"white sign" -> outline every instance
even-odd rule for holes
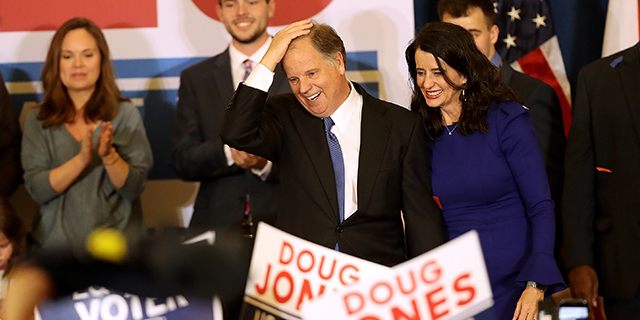
[[[329,249],[291,235],[261,222],[258,227],[245,294],[245,305],[240,319],[300,319],[302,305],[325,294],[331,293],[354,283],[363,278],[373,278],[391,271],[388,267],[380,265]]]
[[[391,273],[382,273],[377,276],[364,279],[357,284],[344,289],[335,294],[328,294],[303,306],[303,319],[308,320],[343,319],[372,320],[397,320],[401,319],[424,320],[466,319],[485,310],[493,305],[492,293],[477,233],[471,231],[433,250],[393,268]]]

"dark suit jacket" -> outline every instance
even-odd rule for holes
[[[255,219],[262,220],[274,215],[277,210],[279,186],[276,181],[263,182],[249,170],[245,170],[235,165],[228,167],[219,133],[225,109],[233,95],[234,89],[232,78],[229,53],[228,49],[218,55],[185,69],[181,75],[176,121],[176,134],[172,156],[173,165],[180,178],[186,181],[201,181],[200,187],[194,207],[195,211],[190,226],[191,228],[225,229],[238,223],[243,217],[245,209],[246,194],[250,195],[251,213]],[[284,75],[278,69],[271,92],[276,93],[290,92],[290,88]]]
[[[619,299],[634,297],[640,285],[640,51],[640,43],[631,48],[606,58],[600,59],[584,67],[578,77],[576,97],[573,106],[573,120],[568,139],[565,167],[566,171],[563,199],[563,223],[565,235],[565,253],[567,267],[571,268],[580,265],[590,265],[594,267],[599,278],[600,295]]]
[[[369,95],[355,82],[354,87],[363,97],[358,183],[358,210],[340,224],[333,169],[322,120],[312,115],[290,94],[277,96],[268,100],[265,92],[243,85],[239,87],[226,115],[221,136],[229,145],[270,159],[279,165],[283,195],[275,226],[285,231],[318,244],[331,248],[338,242],[342,252],[387,266],[392,266],[433,248],[443,242],[443,229],[440,211],[432,197],[425,132],[418,115],[400,107],[377,99]],[[406,249],[401,214],[402,209],[406,225]]]
[[[20,161],[20,156],[21,134],[17,114],[6,88],[1,73],[0,76],[0,196],[4,196],[9,197],[16,189],[22,179],[22,169]]]

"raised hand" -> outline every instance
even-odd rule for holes
[[[308,34],[312,25],[311,20],[307,19],[293,23],[276,33],[266,53],[260,63],[267,67],[273,72],[278,63],[282,60],[289,46],[294,39],[300,36]]]
[[[92,161],[93,147],[92,135],[93,131],[90,127],[87,127],[87,130],[81,142],[81,149],[77,156],[84,168]]]
[[[108,122],[102,122],[102,128],[101,132],[99,136],[98,145],[98,154],[101,158],[107,156],[111,152],[113,139],[113,128],[112,124],[109,120]]]

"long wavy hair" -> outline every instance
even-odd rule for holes
[[[500,101],[513,101],[517,100],[511,89],[503,80],[499,68],[495,67],[477,48],[471,34],[463,28],[453,24],[441,22],[433,22],[425,25],[415,37],[406,50],[405,54],[411,79],[413,90],[411,105],[411,110],[418,112],[422,115],[429,140],[434,141],[445,132],[440,108],[433,108],[428,106],[417,82],[417,77],[415,53],[418,49],[433,54],[440,70],[446,82],[455,89],[464,90],[464,94],[460,95],[462,110],[458,125],[459,132],[464,135],[470,135],[477,131],[487,133],[489,128],[486,118],[487,112],[494,103]],[[441,60],[467,78],[466,84],[460,85],[453,83],[444,70]]]
[[[23,225],[20,219],[17,215],[13,207],[5,197],[0,197],[0,232],[2,232],[13,246],[13,251],[3,275],[3,279],[9,276],[19,261],[25,241],[25,232],[23,228]]]
[[[98,26],[89,19],[77,17],[67,21],[56,31],[50,45],[46,59],[43,66],[41,77],[44,90],[44,99],[39,105],[40,109],[37,118],[44,121],[43,127],[57,126],[74,121],[76,114],[75,108],[68,94],[67,88],[62,82],[60,76],[60,62],[63,40],[70,31],[82,28],[91,34],[96,41],[100,56],[100,74],[94,91],[84,108],[84,118],[86,122],[105,121],[110,121],[116,116],[119,102],[130,100],[121,95],[116,83],[113,69],[111,65],[109,48],[102,32]]]

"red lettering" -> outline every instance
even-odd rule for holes
[[[379,318],[372,316],[366,316],[360,319],[361,320],[380,320]]]
[[[325,280],[329,280],[332,276],[334,272],[336,265],[336,259],[334,259],[331,268],[331,270],[327,276],[323,275],[322,271],[323,269],[325,258],[325,256],[322,256],[318,272],[320,277],[321,278]]]
[[[430,261],[423,266],[421,270],[421,275],[422,281],[426,284],[430,284],[435,282],[440,278],[442,271],[442,269],[438,266],[436,261]],[[424,273],[431,270],[430,274],[426,274]],[[435,269],[430,268],[432,265]]]
[[[355,273],[356,275],[351,274],[349,277],[349,278],[354,281],[350,282],[352,283],[360,279],[357,277],[357,272],[359,272],[359,270],[356,266],[352,265],[345,265],[341,270],[339,275],[341,283],[346,286],[347,285],[348,285],[347,281],[345,281],[344,274],[347,269],[351,269],[355,270]]]
[[[401,280],[401,276],[399,274],[396,278],[400,291],[404,294],[407,295],[411,293],[415,290],[416,286],[416,283],[414,275],[413,270],[409,270],[409,277],[411,282],[411,288],[407,290],[404,287]]]
[[[436,308],[446,302],[446,298],[439,299],[441,300],[434,301],[434,295],[437,293],[442,291],[443,287],[441,286],[431,291],[426,294],[426,298],[431,316],[431,319],[434,320],[438,319],[446,315],[449,311],[446,309],[440,312],[437,312]]]
[[[322,296],[325,290],[326,286],[322,284],[320,287],[318,294],[318,297]]]
[[[454,291],[458,293],[464,292],[468,292],[468,298],[463,300],[458,300],[457,304],[458,306],[462,306],[470,302],[474,299],[475,295],[475,289],[472,284],[468,283],[466,285],[462,283],[464,279],[468,279],[470,278],[470,274],[469,273],[465,273],[457,278],[454,283]]]
[[[300,307],[303,302],[305,297],[309,299],[313,299],[313,295],[311,289],[309,281],[305,278],[303,283],[301,291],[300,296],[297,303],[296,309],[300,311]]]
[[[268,264],[266,275],[266,278],[264,282],[264,285],[261,289],[260,287],[257,283],[256,285],[256,290],[260,295],[264,294],[267,288],[268,283],[270,274],[271,264]]]
[[[279,261],[281,264],[285,265],[291,262],[294,256],[294,251],[292,246],[288,242],[284,241],[281,249]],[[289,255],[288,259],[285,259],[285,253],[286,249],[288,249],[288,253]]]
[[[361,311],[364,306],[364,299],[363,297],[360,293],[354,292],[347,294],[343,296],[343,301],[348,315],[351,315],[355,313]]]
[[[376,303],[379,304],[383,304],[388,302],[392,298],[393,294],[393,290],[389,284],[382,282],[381,282],[372,286],[370,293],[371,300]],[[382,292],[383,296],[379,296],[375,293],[377,292],[381,292],[377,288],[385,288],[386,292]]]
[[[410,320],[420,320],[420,316],[417,307],[416,301],[412,300],[411,302],[412,306],[412,315],[410,316],[408,315],[398,307],[393,307],[391,310],[392,315],[394,320],[399,320],[403,319]]]
[[[310,251],[306,250],[303,250],[299,255],[297,259],[297,263],[298,269],[304,273],[305,273],[311,270],[313,267],[315,263],[315,260],[313,255]],[[308,256],[310,260],[310,264],[308,268],[307,269],[303,269],[303,267],[301,263],[301,259],[303,259],[303,255],[304,255]]]
[[[276,277],[274,283],[274,295],[276,300],[280,303],[286,303],[291,297],[294,291],[294,284],[292,276],[286,271],[281,271]],[[288,280],[289,285],[289,289],[287,294],[285,295],[281,295],[278,291],[279,285],[280,279],[284,279]]]

